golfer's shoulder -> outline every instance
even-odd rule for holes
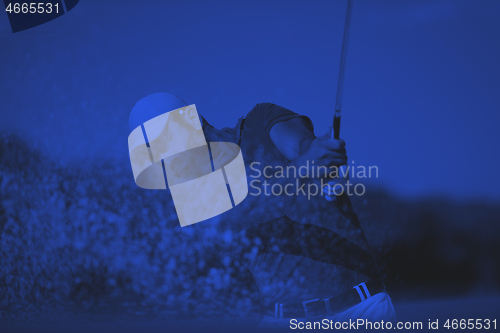
[[[250,111],[245,118],[247,119],[252,118],[256,119],[265,125],[266,123],[270,121],[274,118],[288,114],[295,114],[294,112],[276,104],[267,102],[262,103],[257,103]]]
[[[258,103],[248,112],[247,117],[251,116],[256,117],[260,117],[266,114],[275,104],[271,103]]]

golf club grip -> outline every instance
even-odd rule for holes
[[[334,128],[332,128],[332,130],[331,137],[335,139],[339,139],[340,118],[341,117],[334,117]],[[347,163],[346,165],[343,165],[339,166],[338,170],[339,172],[339,178],[344,178],[348,180],[350,179],[349,176],[347,167]],[[335,125],[339,126],[337,130],[335,130]]]
[[[334,117],[333,126],[333,134],[332,136],[333,138],[338,140],[339,139],[340,129],[340,124],[341,120],[340,116],[335,115]]]

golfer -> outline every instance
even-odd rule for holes
[[[331,138],[330,131],[323,136],[315,137],[312,121],[307,117],[271,103],[259,103],[237,122],[234,128],[215,129],[200,115],[200,120],[207,142],[231,142],[240,145],[244,161],[250,194],[237,206],[214,218],[187,227],[199,228],[214,222],[219,228],[242,232],[255,244],[249,267],[259,292],[264,314],[261,325],[289,327],[290,320],[311,321],[325,318],[341,321],[360,319],[375,321],[395,321],[395,314],[390,298],[386,292],[378,269],[356,215],[346,194],[334,196],[330,202],[322,192],[312,195],[306,191],[290,188],[300,186],[307,190],[313,183],[318,186],[335,180],[329,179],[331,175],[310,170],[321,166],[333,170],[348,163],[344,141]],[[133,109],[130,119],[130,125],[133,129],[146,120],[144,114],[150,119],[155,116],[185,106],[185,102],[170,94],[160,93],[145,97],[149,110]],[[282,169],[290,172],[277,173],[268,171]],[[287,188],[290,195],[278,190]]]

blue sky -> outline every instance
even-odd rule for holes
[[[69,13],[44,25],[12,35],[6,15],[0,15],[0,102],[0,129],[17,131],[52,156],[65,162],[106,156],[117,157],[127,163],[128,114],[136,101],[153,92],[164,91],[175,93],[192,104],[216,127],[232,126],[258,102],[273,102],[312,118],[318,135],[324,133],[332,120],[346,1],[110,1],[83,1]],[[380,177],[374,182],[404,196],[439,194],[465,199],[476,198],[500,199],[500,176],[497,172],[500,116],[500,2],[492,0],[472,1],[386,1],[354,0],[354,4],[345,82],[341,136],[346,140],[349,158],[357,165],[378,165]]]

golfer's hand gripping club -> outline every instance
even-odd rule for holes
[[[349,180],[349,175],[347,167],[347,164],[338,167],[338,173],[337,177],[329,181],[323,188],[323,192],[325,195],[325,199],[329,201],[333,201],[336,197],[344,192],[344,186]],[[331,132],[331,136],[332,140],[335,136],[334,134],[334,130],[332,127]]]

